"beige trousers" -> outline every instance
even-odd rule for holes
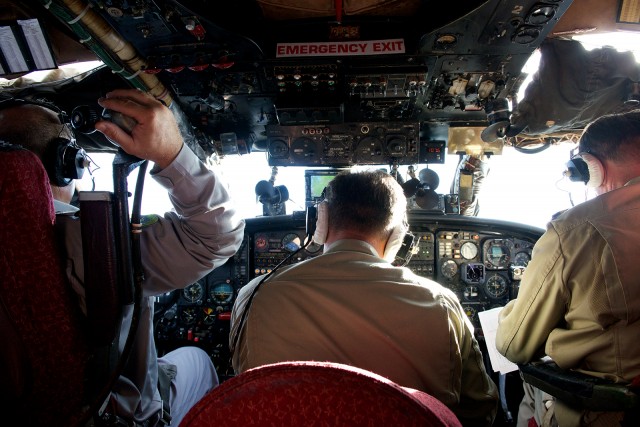
[[[524,395],[519,407],[517,423],[517,427],[529,427],[529,420],[533,417],[538,427],[619,427],[624,415],[622,412],[606,412],[584,411],[576,410],[558,401],[552,396],[535,387],[523,382]]]

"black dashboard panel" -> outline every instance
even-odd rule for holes
[[[251,218],[246,220],[245,236],[241,248],[231,260],[199,281],[182,290],[163,295],[156,300],[156,342],[160,353],[185,345],[199,345],[210,354],[221,377],[233,376],[228,347],[230,313],[239,289],[256,276],[267,273],[280,264],[298,263],[322,254],[322,247],[312,243],[304,249],[296,252],[305,242],[305,212],[295,212],[290,215]],[[418,275],[434,280],[456,293],[475,328],[478,336],[482,335],[477,313],[495,307],[502,306],[517,295],[521,277],[531,257],[532,248],[544,230],[515,223],[455,215],[433,214],[418,211],[409,213],[410,230],[417,238],[418,244],[407,266]]]

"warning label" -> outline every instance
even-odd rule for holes
[[[388,40],[352,41],[336,42],[317,42],[295,43],[278,43],[276,47],[276,57],[280,58],[291,57],[318,56],[334,56],[375,55],[398,54],[405,53],[405,45],[403,39],[390,39]]]

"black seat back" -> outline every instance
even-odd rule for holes
[[[584,410],[606,412],[625,412],[630,415],[624,419],[632,417],[636,419],[640,414],[640,389],[637,385],[618,383],[572,370],[564,370],[551,360],[543,360],[519,365],[523,380],[528,383],[553,396],[569,406],[579,410]]]

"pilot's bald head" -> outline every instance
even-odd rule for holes
[[[70,138],[70,132],[68,128],[60,123],[57,113],[43,106],[28,104],[13,106],[0,110],[0,139],[6,142],[16,145],[20,145],[33,152],[42,159],[48,142],[57,137],[61,137]]]

